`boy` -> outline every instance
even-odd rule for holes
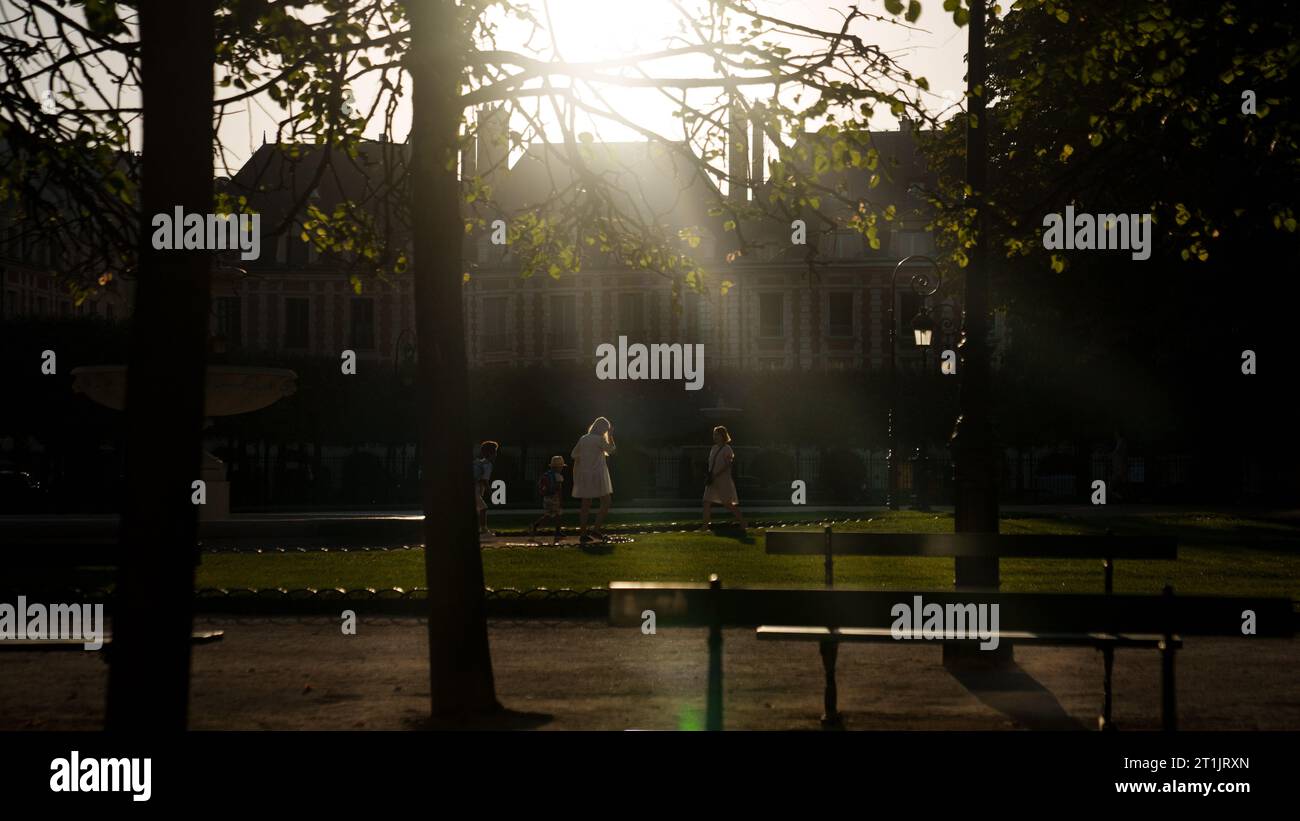
[[[552,518],[555,522],[555,531],[552,544],[557,545],[561,537],[562,521],[562,492],[564,480],[562,471],[566,466],[562,456],[556,454],[550,461],[548,469],[538,478],[538,493],[543,503],[543,515],[529,526],[529,537],[535,539],[537,526]]]
[[[492,535],[487,528],[487,505],[483,498],[489,488],[493,462],[499,450],[499,443],[491,440],[486,440],[479,445],[479,458],[474,461],[473,468],[476,496],[476,509],[479,521],[480,535]]]

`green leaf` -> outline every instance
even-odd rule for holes
[[[909,22],[915,22],[919,17],[921,13],[921,6],[919,0],[909,0],[905,18]]]

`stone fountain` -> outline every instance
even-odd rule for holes
[[[260,410],[293,393],[296,388],[296,373],[291,370],[259,367],[211,365],[206,368],[205,417],[231,416]],[[73,390],[100,404],[116,410],[124,410],[126,395],[126,366],[122,365],[81,366],[72,370]],[[206,504],[200,508],[200,521],[229,518],[230,491],[224,463],[204,450],[199,477],[206,485]]]

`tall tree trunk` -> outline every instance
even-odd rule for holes
[[[464,235],[457,170],[458,136],[463,109],[458,99],[466,49],[455,5],[450,0],[408,0],[412,46],[408,62],[413,81],[412,190],[416,329],[418,337],[418,394],[423,412],[421,420],[422,507],[425,514],[426,575],[430,607],[429,640],[432,714],[436,717],[459,717],[497,710],[487,633],[483,573],[469,460],[468,380],[462,309],[462,243]]]
[[[142,243],[127,376],[127,475],[121,534],[122,559],[115,598],[107,711],[108,729],[176,731],[187,727],[194,572],[197,559],[197,508],[191,503],[192,483],[199,476],[210,283],[210,254],[199,250],[154,251],[149,218],[181,205],[186,213],[208,213],[213,207],[213,113],[214,12],[212,0],[144,0],[140,3],[143,115]]]

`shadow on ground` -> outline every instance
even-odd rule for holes
[[[1052,693],[1012,661],[1008,666],[984,669],[950,669],[951,674],[963,687],[985,705],[1005,715],[1019,727],[1031,730],[1086,730],[1084,724],[1069,714]]]

